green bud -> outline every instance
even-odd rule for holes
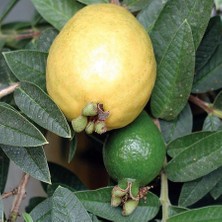
[[[89,103],[84,107],[82,111],[82,115],[87,116],[96,116],[98,114],[97,107],[97,103],[90,102],[92,103]]]
[[[87,117],[80,115],[80,116],[72,120],[71,123],[74,130],[74,131],[78,133],[84,130],[87,124]]]
[[[134,200],[138,200],[139,198],[139,185],[136,183],[132,183],[131,182],[129,191],[130,197]]]
[[[111,205],[112,207],[116,207],[120,205],[122,201],[121,198],[122,197],[112,196],[111,201]]]
[[[115,185],[112,191],[112,196],[121,197],[122,197],[127,194],[128,190],[129,189],[122,189],[117,185],[116,187]]]
[[[89,121],[85,129],[85,132],[88,134],[92,134],[94,132],[95,126],[94,122],[93,121]]]
[[[96,121],[95,126],[95,132],[99,134],[102,134],[106,132],[107,130],[106,125],[104,121]]]
[[[133,213],[133,211],[137,208],[139,201],[140,200],[135,200],[129,199],[131,200],[128,200],[124,203],[123,208],[122,214],[123,216],[127,216]]]

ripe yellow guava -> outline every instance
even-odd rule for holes
[[[82,115],[83,108],[90,104],[97,104],[98,112],[92,117],[87,117],[84,124],[89,122],[102,124],[102,132],[108,130],[124,127],[133,121],[141,112],[148,101],[156,78],[156,64],[152,44],[148,35],[142,26],[132,14],[126,9],[120,6],[112,4],[92,4],[78,11],[67,23],[63,28],[54,41],[50,49],[47,61],[46,80],[47,89],[48,93],[54,101],[61,109],[70,121],[77,118]],[[90,132],[93,131],[93,125]]]

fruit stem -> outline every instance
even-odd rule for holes
[[[169,190],[168,192],[168,181],[167,176],[164,171],[164,170],[162,170],[161,175],[161,187],[160,200],[162,207],[162,218],[161,222],[166,222],[169,216],[169,206],[171,205],[168,194]],[[167,164],[167,160],[165,157],[164,166],[163,164],[163,169],[164,169]]]
[[[110,3],[118,5],[120,5],[120,1],[118,0],[110,0]]]

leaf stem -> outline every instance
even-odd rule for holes
[[[200,99],[196,96],[190,95],[189,100],[190,101],[194,104],[198,106],[208,113],[212,113],[213,111],[214,110],[210,107],[209,103],[207,103]]]
[[[16,4],[20,1],[18,0],[11,0],[8,4],[7,6],[4,10],[2,14],[1,16],[0,14],[0,25],[4,19],[8,14],[14,6]]]
[[[12,83],[12,84],[5,88],[1,90],[0,91],[0,99],[5,96],[10,94],[15,91],[15,90],[19,85],[19,83]]]
[[[168,194],[169,190],[168,189],[168,181],[167,176],[164,171],[164,169],[167,164],[167,158],[165,158],[165,160],[162,172],[161,173],[161,187],[160,200],[162,207],[162,218],[161,222],[166,222],[169,216],[169,206],[171,205]]]

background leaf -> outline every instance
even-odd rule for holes
[[[9,168],[9,159],[1,149],[0,150],[0,194],[4,192],[5,187],[7,179],[8,172]],[[0,214],[1,216],[1,212]]]
[[[90,4],[101,3],[109,3],[109,0],[78,0],[78,2],[88,5]]]
[[[177,155],[170,161],[166,167],[166,172],[169,179],[175,182],[184,182],[193,180],[201,177],[213,171],[222,166],[221,160],[222,156],[222,131],[217,131],[208,136],[201,140],[193,144],[183,151]]]
[[[171,141],[176,139],[176,138],[184,136],[191,133],[193,124],[193,119],[191,110],[189,104],[187,104],[177,118],[171,121],[159,120],[160,122],[161,131],[165,140],[166,143],[168,143]]]
[[[52,221],[65,221],[69,222],[78,221],[84,221],[88,222],[92,221],[89,216],[87,212],[73,192],[72,192],[66,188],[60,187],[58,187],[52,197]]]
[[[129,10],[133,12],[138,11],[145,7],[149,4],[149,0],[123,0],[122,5],[128,9]]]
[[[189,210],[188,208],[180,207],[172,205],[170,206],[169,207],[169,217],[171,217],[178,214]]]
[[[27,82],[21,82],[19,87],[15,90],[14,95],[15,102],[21,111],[25,114],[32,120],[42,127],[62,137],[67,138],[71,138],[71,131],[67,121],[65,117],[58,107],[50,98],[47,94],[34,84]]]
[[[222,179],[221,176],[219,181],[216,185],[210,192],[211,195],[215,200],[219,198],[222,194]]]
[[[222,206],[218,205],[219,206],[210,206],[197,209],[195,209],[179,214],[172,217],[167,220],[167,222],[204,222],[202,221],[211,222],[218,222],[222,221]]]
[[[4,211],[3,202],[1,198],[0,200],[0,221],[4,222],[2,221],[4,221]]]
[[[218,169],[205,176],[200,179],[193,181],[185,183],[184,183],[180,194],[179,201],[179,206],[183,206],[185,207],[193,205],[195,203],[201,199],[215,187],[217,183],[221,180],[222,176],[222,168],[218,168]]]
[[[161,59],[158,65],[158,71],[156,83],[153,90],[151,100],[151,110],[153,115],[157,118],[162,118],[166,120],[170,120],[175,119],[185,106],[191,91],[194,73],[195,57],[194,53],[195,49],[193,44],[193,40],[192,31],[186,20],[173,34],[173,37],[167,49],[163,54]]]
[[[219,117],[218,119],[218,117],[211,114],[209,114],[205,119],[204,121],[203,128],[204,131],[216,131],[222,126],[222,122],[221,121]]]
[[[42,147],[27,148],[23,147],[14,147],[10,146],[0,145],[0,146],[4,152],[9,158],[11,160],[23,171],[29,174],[33,177],[39,180],[47,183],[51,183],[50,177],[50,173],[48,167],[47,160],[44,151]]]
[[[52,0],[31,0],[37,10],[42,16],[42,17],[57,29],[60,30],[71,17],[82,7],[82,4],[79,3],[75,0],[58,1]]]
[[[17,78],[21,81],[27,81],[32,82],[39,86],[44,90],[46,89],[45,82],[46,82],[45,78],[45,74],[47,55],[49,54],[42,52],[38,51],[22,50],[16,50],[18,51],[7,52],[3,53],[3,54],[8,65],[11,70]]]
[[[213,108],[215,109],[222,110],[222,91],[219,93],[218,94],[215,99],[213,104]]]
[[[8,145],[13,146],[20,146],[31,147],[40,146],[46,144],[47,144],[47,142],[45,138],[42,134],[36,127],[20,114],[8,105],[4,105],[4,103],[0,103],[0,144]]]
[[[68,160],[69,164],[73,159],[77,148],[77,141],[78,143],[77,138],[76,134],[72,140],[71,140],[69,148]]]
[[[110,206],[111,194],[112,187],[106,187],[108,188],[103,188],[91,191],[83,191],[75,192],[76,195],[83,205],[87,210],[88,211],[98,216],[106,219],[109,220],[117,222],[146,222],[150,220],[155,217],[159,210],[160,204],[158,197],[153,194],[150,191],[147,195],[147,201],[141,200],[138,206],[134,212],[134,213],[126,217],[123,217],[121,213],[121,209],[120,207],[114,208]]]

